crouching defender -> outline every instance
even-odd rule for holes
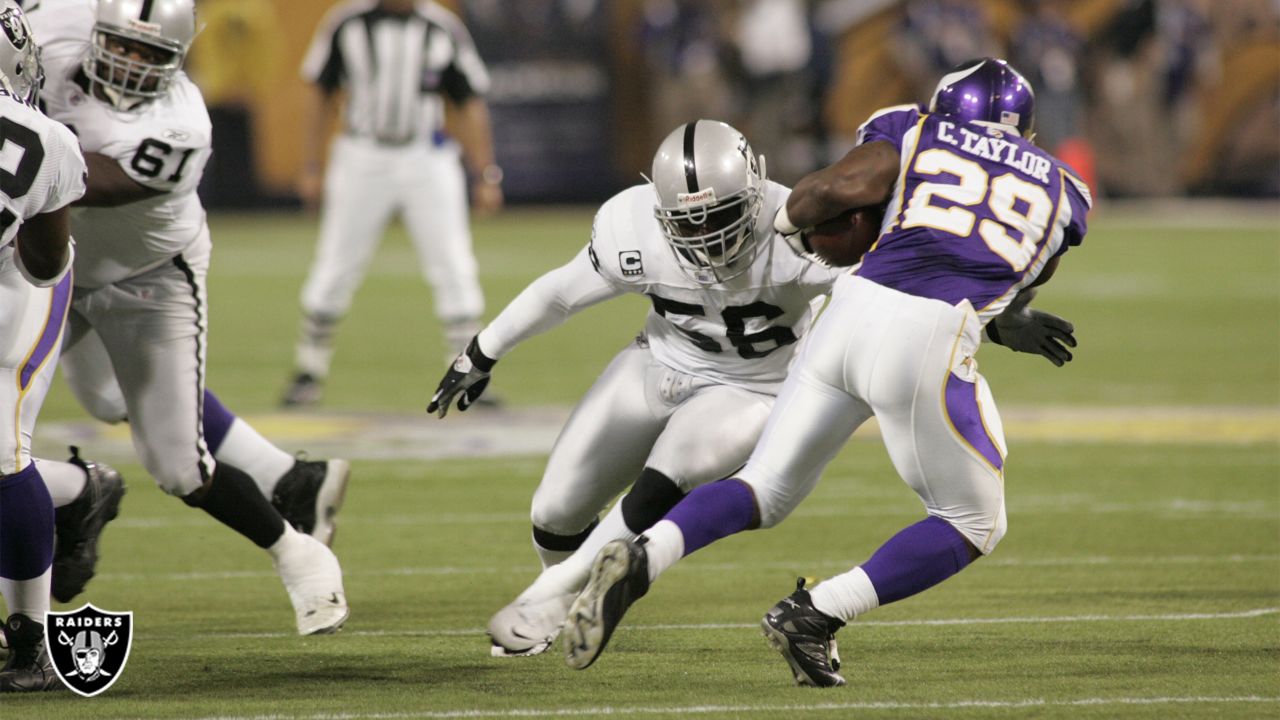
[[[596,216],[591,243],[569,264],[535,281],[483,331],[444,378],[429,408],[444,412],[455,395],[464,409],[482,389],[494,361],[521,340],[552,327],[583,307],[629,292],[647,295],[652,303],[643,335],[619,354],[576,407],[556,443],[533,501],[534,541],[546,567],[537,581],[491,618],[488,628],[494,655],[538,654],[558,633],[570,602],[586,581],[594,553],[609,540],[635,538],[696,487],[725,476],[742,466],[759,436],[785,373],[811,322],[814,308],[842,272],[791,253],[769,221],[786,200],[788,189],[764,179],[763,159],[754,157],[744,136],[725,124],[703,120],[677,127],[661,144],[652,163],[652,183],[627,189],[607,202]],[[597,513],[628,484],[632,489],[593,530]]]

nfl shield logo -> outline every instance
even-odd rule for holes
[[[91,604],[87,604],[76,610],[69,612],[50,612],[46,614],[45,633],[46,646],[57,674],[67,688],[85,697],[91,697],[103,692],[117,680],[127,661],[131,647],[133,612],[116,613],[100,610]]]

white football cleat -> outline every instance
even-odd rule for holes
[[[575,598],[575,594],[563,594],[539,601],[526,601],[519,598],[498,611],[489,621],[487,631],[491,641],[491,657],[518,657],[539,655],[544,652],[560,633],[569,608]]]
[[[275,559],[276,570],[284,584],[295,611],[299,635],[331,634],[341,629],[349,615],[343,584],[340,564],[331,550],[313,537],[289,530],[292,536],[285,541],[289,543],[288,549],[283,549]]]

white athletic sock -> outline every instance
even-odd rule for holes
[[[266,550],[274,559],[278,559],[294,549],[297,544],[302,541],[303,536],[288,523],[284,522],[284,531],[279,539]]]
[[[0,577],[0,593],[6,601],[9,614],[20,613],[39,623],[45,623],[45,614],[50,610],[51,568],[38,577],[22,581]]]
[[[295,458],[272,443],[238,416],[233,422],[225,438],[215,454],[215,459],[240,469],[252,478],[266,498],[270,499],[277,483],[293,466]]]
[[[533,545],[544,571],[557,566],[573,555],[572,551],[554,550],[542,547],[534,540]]]
[[[641,535],[647,539],[645,547],[648,558],[649,582],[655,581],[660,574],[678,562],[684,556],[684,541],[683,534],[678,525],[668,520],[661,520]]]
[[[858,566],[845,573],[825,580],[811,590],[811,596],[814,606],[821,612],[844,622],[848,622],[879,606],[878,596],[867,574]]]
[[[80,467],[67,462],[49,460],[37,458],[34,461],[51,497],[55,508],[66,506],[75,500],[84,490],[87,480],[87,473]]]
[[[633,540],[637,536],[627,528],[622,516],[621,502],[617,502],[577,550],[558,564],[546,568],[530,587],[520,594],[519,600],[538,601],[570,593],[578,593],[586,583],[592,563],[600,548],[614,539]]]

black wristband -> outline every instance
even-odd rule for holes
[[[483,353],[478,344],[478,336],[474,336],[470,342],[466,350],[466,354],[476,369],[487,373],[491,371],[497,360],[490,358]]]

